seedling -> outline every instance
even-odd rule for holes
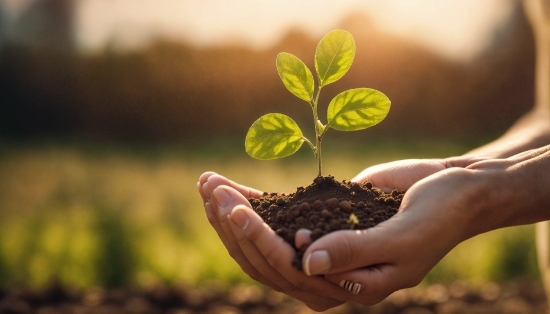
[[[353,231],[354,227],[359,224],[359,220],[357,216],[353,213],[349,216],[348,223]]]
[[[333,98],[328,107],[326,124],[322,123],[318,116],[318,102],[322,88],[341,79],[347,73],[353,62],[356,51],[355,41],[349,32],[341,30],[335,30],[323,37],[317,46],[314,60],[318,83],[316,91],[314,79],[311,71],[299,58],[289,53],[283,52],[278,55],[276,63],[278,72],[286,88],[298,98],[308,103],[312,107],[315,133],[315,144],[304,136],[301,130],[295,121],[286,115],[279,113],[270,113],[261,117],[252,124],[246,136],[245,147],[248,154],[254,158],[262,160],[267,160],[286,157],[295,153],[305,142],[311,147],[318,163],[318,176],[322,175],[321,143],[324,136],[330,128],[342,131],[352,131],[361,130],[377,124],[385,118],[390,108],[390,100],[382,92],[369,88],[358,88],[345,91]]]

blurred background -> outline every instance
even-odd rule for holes
[[[199,285],[214,279],[228,285],[251,281],[235,264],[206,220],[195,185],[201,172],[213,170],[242,183],[268,191],[294,191],[297,186],[309,184],[317,173],[313,155],[305,146],[297,155],[278,161],[255,161],[244,152],[244,135],[253,121],[266,112],[282,112],[296,119],[308,137],[312,135],[311,112],[307,105],[290,94],[280,81],[274,64],[277,53],[285,51],[296,55],[313,69],[313,56],[318,40],[336,27],[352,32],[357,44],[357,57],[346,77],[322,90],[320,113],[322,118],[331,97],[348,88],[369,87],[383,91],[393,102],[386,121],[366,131],[348,133],[328,132],[324,146],[325,171],[340,180],[350,178],[369,165],[405,158],[444,157],[461,154],[502,134],[512,123],[533,105],[534,41],[519,0],[400,0],[372,1],[283,0],[271,1],[233,0],[0,0],[0,287],[42,286],[54,279],[72,287],[146,287],[157,283]],[[537,280],[533,226],[526,226],[491,232],[459,245],[427,276],[426,283],[446,283],[459,279],[482,281]]]

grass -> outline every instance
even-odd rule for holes
[[[0,151],[0,286],[20,285],[41,286],[53,278],[78,287],[97,285],[111,286],[128,285],[146,286],[156,282],[198,284],[213,278],[220,279],[228,284],[251,281],[230,257],[204,215],[196,187],[197,179],[202,172],[212,170],[244,184],[268,191],[293,191],[296,186],[308,184],[317,173],[313,155],[305,149],[290,158],[273,161],[256,161],[246,155],[241,141],[225,141],[219,143],[146,146],[129,145],[50,143],[31,144],[1,143]],[[479,280],[506,280],[536,276],[533,233],[532,225],[492,232],[467,241],[451,252],[427,277],[429,282],[446,281],[461,278]],[[462,153],[472,147],[445,141],[372,142],[367,146],[355,147],[345,142],[326,140],[324,170],[339,179],[349,178],[369,165],[405,158],[444,157]],[[255,176],[260,169],[263,173],[260,178]]]

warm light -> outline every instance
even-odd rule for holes
[[[154,0],[81,0],[78,11],[78,36],[80,45],[86,49],[101,49],[109,44],[124,48],[138,47],[148,43],[158,35],[176,40],[182,40],[200,46],[214,46],[237,42],[255,49],[263,49],[275,43],[292,27],[299,27],[314,37],[318,37],[335,27],[351,10],[367,12],[376,26],[432,48],[451,58],[458,59],[470,59],[490,44],[496,28],[506,22],[513,10],[515,2],[502,0],[406,0],[366,1],[354,0],[334,1],[304,0],[300,1],[286,0],[267,1],[249,0],[234,0],[230,1],[216,0],[166,0],[161,3]]]
[[[277,42],[292,28],[297,27],[317,39],[338,25],[350,12],[365,12],[374,26],[423,45],[455,60],[469,60],[485,49],[494,41],[496,30],[506,24],[518,1],[510,0],[388,0],[384,1],[370,0],[300,0],[231,0],[165,0],[160,3],[154,0],[72,0],[76,2],[75,23],[75,33],[78,46],[85,51],[100,51],[107,47],[126,50],[143,47],[160,37],[171,40],[182,41],[201,47],[217,46],[237,43],[257,50],[267,48]],[[0,4],[7,14],[10,21],[15,22],[36,0],[0,0]]]

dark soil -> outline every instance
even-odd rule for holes
[[[182,314],[262,314],[266,313],[287,314],[314,314],[304,304],[281,293],[256,285],[239,284],[232,287],[225,287],[215,282],[210,282],[199,287],[159,285],[144,289],[116,288],[107,289],[99,287],[80,290],[57,284],[51,285],[41,290],[21,288],[0,288],[0,314]],[[448,285],[434,284],[398,291],[379,304],[369,307],[353,303],[347,303],[326,312],[328,314],[459,314],[467,313],[486,314],[500,313],[505,314],[546,314],[546,303],[542,287],[539,283],[515,282],[499,285],[495,283],[488,283],[481,285],[473,285],[465,281],[457,281]]]
[[[301,269],[301,261],[307,246],[297,248],[294,239],[296,232],[300,229],[305,228],[311,230],[311,240],[313,241],[331,232],[342,230],[360,230],[372,227],[392,217],[398,210],[405,192],[395,190],[390,193],[385,193],[368,182],[362,184],[348,181],[337,181],[331,176],[326,177],[317,177],[308,187],[298,187],[296,192],[287,195],[283,193],[264,193],[263,198],[249,200],[253,208],[272,229],[295,249],[297,253],[293,263],[296,268]]]

